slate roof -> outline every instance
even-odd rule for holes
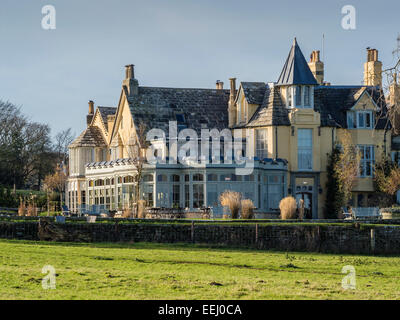
[[[299,47],[295,37],[293,44],[286,61],[278,80],[276,85],[318,85],[318,84],[311,71]]]
[[[387,115],[387,109],[382,91],[376,87],[356,86],[317,86],[314,91],[314,109],[320,113],[321,117],[321,126],[325,126],[347,128],[347,111],[351,109],[357,102],[365,91],[369,93],[380,110],[377,117],[376,129],[383,129],[391,127]],[[288,111],[281,98],[279,93],[279,89],[276,85],[264,88],[264,97],[258,108],[247,124],[238,127],[252,127],[274,125],[281,125],[285,126],[290,124],[288,116]]]
[[[278,125],[289,126],[290,122],[288,116],[288,111],[281,98],[278,87],[272,86],[274,87],[268,87],[264,89],[264,95],[263,100],[259,107],[254,114],[250,120],[246,127],[253,127],[269,125]]]
[[[71,148],[78,147],[107,147],[107,145],[103,138],[103,136],[100,129],[96,126],[89,126],[86,130],[81,133],[81,135],[72,142],[69,147]]]
[[[262,82],[241,82],[241,84],[246,99],[249,104],[261,104],[263,100],[266,88],[266,83]]]
[[[103,122],[104,123],[106,128],[108,123],[107,118],[108,115],[115,115],[117,110],[117,108],[113,107],[108,107],[98,106],[97,108],[99,111],[101,115]]]
[[[196,130],[200,134],[202,128],[216,129],[220,130],[228,127],[228,110],[229,90],[203,89],[175,88],[151,87],[139,87],[138,94],[128,97],[131,112],[137,128],[141,122],[146,125],[146,131],[155,128],[162,129],[168,136],[168,131],[169,121],[177,121],[178,129],[189,128]]]
[[[356,86],[320,86],[315,88],[314,93],[314,109],[320,112],[321,116],[321,126],[334,126],[343,128],[347,128],[347,111],[351,109],[366,90],[369,93],[380,110],[377,114],[377,122],[375,128],[378,129],[390,128],[390,124],[387,117],[387,108],[382,90],[376,87]]]

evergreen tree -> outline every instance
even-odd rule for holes
[[[340,159],[341,150],[336,146],[333,150],[329,157],[329,160],[327,168],[327,181],[326,185],[327,193],[326,191],[325,210],[325,218],[330,219],[337,219],[340,212],[341,212],[344,201],[344,196],[341,191],[340,180],[338,177],[335,169],[337,164]]]

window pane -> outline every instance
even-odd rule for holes
[[[355,128],[356,126],[354,120],[354,113],[352,112],[348,112],[347,115],[348,128]]]
[[[365,126],[365,117],[364,113],[358,113],[358,127],[360,128],[364,128]]]
[[[369,113],[367,113],[365,114],[366,118],[366,128],[371,128],[371,114]]]
[[[312,129],[299,129],[298,132],[298,169],[311,170],[312,168]]]
[[[256,155],[259,159],[263,159],[268,157],[267,146],[267,130],[265,129],[259,129],[261,130],[256,130]]]
[[[296,106],[301,106],[302,104],[302,89],[301,91],[302,87],[300,86],[296,86],[296,94],[295,92],[296,98]]]
[[[305,106],[309,106],[311,105],[310,92],[310,86],[305,86],[304,97],[304,104]]]

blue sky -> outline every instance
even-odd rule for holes
[[[378,48],[384,67],[392,66],[396,62],[392,52],[397,46],[396,39],[400,30],[398,15],[400,11],[400,1],[389,0],[325,1],[304,0],[300,1],[212,0],[148,0],[144,1],[118,0],[111,1],[97,0],[78,1],[74,0],[2,0],[0,6],[0,39],[1,43],[0,64],[0,99],[16,103],[33,120],[50,124],[53,134],[70,126],[77,135],[84,129],[88,100],[93,99],[97,105],[117,106],[126,64],[135,64],[135,75],[141,85],[152,86],[214,88],[217,79],[228,85],[228,78],[234,76],[240,81],[276,81],[283,65],[295,35],[306,58],[313,49],[322,50],[322,35],[325,34],[325,78],[333,84],[361,84],[363,76],[363,64],[366,58],[366,47]],[[341,8],[345,5],[352,5],[356,8],[357,18],[356,30],[344,30],[341,26]],[[56,30],[45,30],[41,29],[42,7],[49,4],[56,7]]]

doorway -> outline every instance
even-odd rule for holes
[[[304,202],[304,219],[312,219],[312,193],[310,192],[297,192],[296,195],[296,200],[298,207],[300,199],[302,199]]]

